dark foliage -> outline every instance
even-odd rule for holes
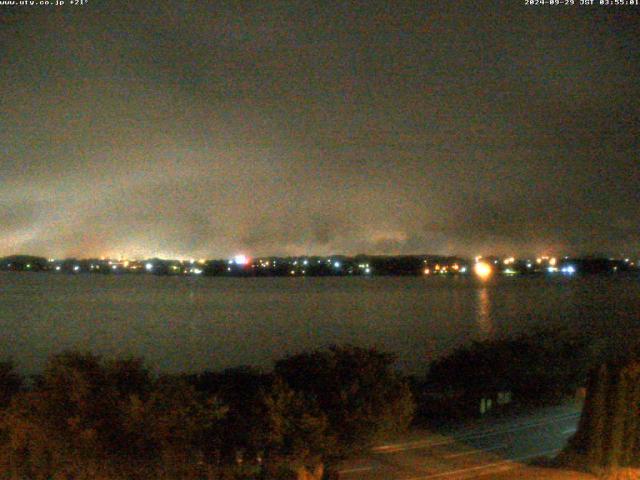
[[[139,360],[107,362],[92,354],[69,352],[52,357],[33,388],[15,395],[2,417],[1,428],[0,463],[2,470],[12,478],[44,479],[49,478],[193,478],[201,467],[199,463],[203,438],[209,434],[212,426],[225,412],[216,399],[199,396],[192,387],[169,378],[152,379]]]
[[[585,464],[591,467],[640,467],[640,361],[636,359],[627,359],[608,362],[591,371],[587,387],[587,395],[577,433],[570,442],[566,453],[575,459],[576,455]]]
[[[476,342],[432,363],[422,388],[430,391],[449,392],[451,396],[464,395],[473,398],[492,395],[501,391],[510,391],[517,402],[532,403],[552,403],[575,393],[576,389],[583,385],[593,357],[589,342],[581,337],[563,332],[542,331],[516,338],[482,342]]]
[[[394,356],[371,349],[365,349],[351,346],[334,348],[296,355],[277,362],[275,370],[276,374],[281,377],[296,391],[302,393],[309,403],[316,404],[327,417],[331,434],[337,438],[338,455],[344,455],[358,449],[365,448],[382,435],[406,428],[413,417],[415,406],[407,381],[392,369]]]
[[[22,381],[9,364],[0,364],[3,400],[0,422],[0,477],[15,479],[190,479],[258,479],[313,478],[321,476],[323,462],[339,453],[352,450],[355,442],[367,442],[379,432],[406,426],[411,417],[412,401],[404,382],[390,369],[392,357],[372,350],[363,350],[349,347],[310,354],[316,364],[315,388],[327,388],[326,395],[314,398],[311,390],[297,381],[308,375],[310,366],[303,355],[280,361],[277,374],[267,374],[245,367],[213,374],[152,376],[139,359],[107,361],[90,353],[68,352],[53,356],[30,388],[22,388]]]
[[[9,403],[12,397],[22,389],[24,382],[22,376],[15,371],[13,363],[9,362],[0,362],[0,408],[5,408]]]

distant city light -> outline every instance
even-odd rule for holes
[[[482,279],[485,279],[489,277],[493,272],[493,268],[489,263],[485,262],[479,262],[475,264],[474,269],[474,273],[479,277]]]
[[[249,261],[248,257],[242,254],[238,254],[240,255],[236,255],[233,260],[235,264],[240,265],[246,265],[250,262]]]
[[[21,268],[26,271],[47,271],[79,273],[96,273],[100,270],[121,274],[138,272],[161,273],[167,270],[172,274],[196,275],[207,274],[215,275],[224,272],[224,262],[228,262],[227,271],[233,273],[250,273],[251,268],[260,269],[277,266],[277,262],[272,258],[251,258],[242,253],[221,261],[223,270],[208,271],[206,266],[210,260],[200,259],[189,265],[189,259],[165,260],[157,260],[153,258],[126,260],[122,257],[118,260],[105,259],[103,264],[90,259],[60,259],[42,269],[39,263],[21,263]],[[560,274],[568,276],[590,272],[590,264],[583,265],[584,259],[568,257],[559,254],[555,257],[543,255],[538,257],[520,258],[512,257],[480,257],[476,263],[466,263],[455,257],[439,259],[439,263],[428,263],[434,260],[415,259],[416,275],[450,275],[469,273],[483,279],[493,276],[525,274]],[[371,264],[356,257],[345,257],[336,255],[319,259],[305,257],[281,258],[283,272],[279,271],[260,270],[260,274],[311,276],[328,274],[336,276],[347,275],[370,275],[374,272]],[[608,272],[633,271],[640,271],[632,257],[609,258]],[[310,268],[302,265],[316,265],[316,261],[330,270]],[[12,269],[12,264],[3,262],[2,268]],[[399,269],[390,271],[392,275],[404,273]],[[221,260],[212,261],[214,266]],[[74,265],[73,261],[81,262]]]

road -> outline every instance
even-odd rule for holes
[[[558,407],[548,408],[532,413],[511,418],[491,421],[487,420],[437,433],[414,431],[403,438],[376,446],[369,454],[341,465],[339,478],[343,480],[404,480],[459,479],[485,477],[522,467],[523,462],[538,457],[551,457],[558,453],[565,445],[568,439],[575,431],[579,419],[580,405],[568,404]]]

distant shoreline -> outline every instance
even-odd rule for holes
[[[228,260],[219,259],[215,260],[170,260],[156,258],[141,260],[107,259],[57,259],[23,255],[0,258],[0,271],[81,274],[93,274],[230,277],[234,278],[251,277],[329,277],[412,276],[416,277],[433,276],[478,276],[486,279],[493,275],[537,275],[614,274],[628,272],[640,272],[640,262],[629,258],[620,259],[587,257],[579,258],[565,256],[561,258],[545,256],[532,259],[517,259],[513,257],[481,257],[471,260],[456,256],[415,255],[395,256],[371,256],[361,255],[350,257],[338,255],[323,257],[312,256],[290,257],[268,257],[250,258],[240,255]]]

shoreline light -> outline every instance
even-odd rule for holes
[[[247,265],[249,262],[249,260],[247,256],[243,254],[239,254],[239,255],[234,256],[233,260],[236,265]]]
[[[474,267],[474,273],[482,279],[486,279],[492,275],[493,271],[493,267],[489,263],[485,262],[477,262]]]

